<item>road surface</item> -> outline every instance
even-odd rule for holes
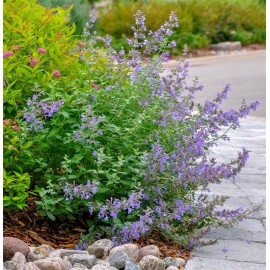
[[[217,92],[220,92],[227,84],[231,84],[231,91],[229,94],[228,99],[223,102],[222,107],[223,110],[237,109],[240,107],[243,99],[248,103],[258,100],[260,104],[256,112],[251,111],[250,116],[262,117],[266,116],[266,50],[259,50],[261,51],[246,52],[242,52],[225,55],[213,56],[187,59],[190,63],[189,74],[189,80],[191,86],[196,75],[198,78],[200,83],[205,86],[203,91],[196,94],[196,101],[201,102],[215,98]],[[167,73],[169,69],[175,67],[178,62],[173,60],[165,65],[166,70],[165,73]]]

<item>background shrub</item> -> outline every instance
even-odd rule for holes
[[[76,24],[76,27],[75,34],[80,35],[81,35],[82,32],[86,22],[88,21],[88,17],[91,7],[93,7],[93,3],[97,2],[99,0],[47,0],[38,0],[38,3],[45,7],[55,8],[56,7],[60,7],[65,8],[72,5],[73,7],[70,13],[70,16],[71,22]]]
[[[205,47],[210,44],[224,41],[239,40],[244,44],[248,44],[256,42],[265,43],[266,15],[265,5],[261,4],[260,1],[243,0],[239,1],[231,0],[223,0],[219,1],[211,0],[192,0],[186,1],[182,0],[172,1],[114,1],[112,5],[106,9],[100,10],[98,25],[100,30],[104,33],[112,35],[113,39],[112,45],[119,49],[122,45],[126,49],[124,41],[125,37],[131,37],[132,33],[130,28],[132,24],[132,15],[139,9],[143,11],[146,15],[146,25],[149,29],[156,30],[159,25],[168,17],[171,11],[174,11],[179,19],[180,27],[174,32],[174,38],[178,45],[177,49],[172,50],[174,54],[179,54],[183,48],[184,44],[188,44],[189,48],[196,48]]]

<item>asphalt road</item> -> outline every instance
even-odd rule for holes
[[[198,77],[200,84],[204,84],[204,91],[196,93],[196,101],[201,102],[215,98],[217,92],[220,92],[227,84],[231,84],[231,90],[227,99],[223,103],[221,108],[224,110],[239,109],[244,98],[248,104],[254,101],[258,100],[260,104],[256,111],[250,113],[251,116],[262,117],[266,117],[266,53],[264,49],[263,51],[242,52],[225,55],[213,56],[187,59],[190,63],[189,74],[189,78],[190,86],[196,75]],[[166,70],[167,70],[173,67],[178,63],[173,60],[165,65]]]

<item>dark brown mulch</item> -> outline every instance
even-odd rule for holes
[[[65,248],[74,249],[75,245],[79,242],[81,234],[87,234],[88,228],[83,220],[77,220],[73,222],[61,221],[59,220],[53,221],[45,217],[40,216],[36,211],[36,207],[34,201],[38,199],[38,198],[30,196],[27,200],[28,209],[22,211],[10,212],[4,211],[3,216],[3,230],[4,228],[3,236],[8,237],[15,237],[21,239],[30,246],[38,246],[42,244],[46,244],[51,245],[54,249]],[[156,232],[147,238],[143,240],[141,239],[135,243],[141,247],[148,245],[155,245],[159,247],[163,258],[168,256],[175,257],[180,257],[186,260],[190,259],[190,252],[187,250],[182,251],[180,246],[171,243]]]

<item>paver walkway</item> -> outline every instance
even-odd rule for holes
[[[210,270],[218,270],[222,269],[235,270],[266,270],[266,208],[264,203],[262,212],[253,214],[241,222],[238,226],[228,229],[221,228],[215,229],[204,237],[208,239],[219,239],[217,244],[196,249],[191,253],[192,257],[185,266],[185,270],[197,270],[201,269]],[[221,142],[219,147],[213,150],[216,155],[222,161],[228,161],[237,156],[237,152],[244,146],[247,149],[252,151],[246,166],[238,176],[235,181],[227,181],[219,185],[212,185],[210,188],[213,194],[231,196],[225,205],[229,208],[234,209],[241,207],[245,209],[250,208],[252,203],[259,203],[266,198],[266,161],[265,118],[249,117],[241,121],[241,128],[236,130],[231,130],[228,135],[232,138],[230,142]]]

